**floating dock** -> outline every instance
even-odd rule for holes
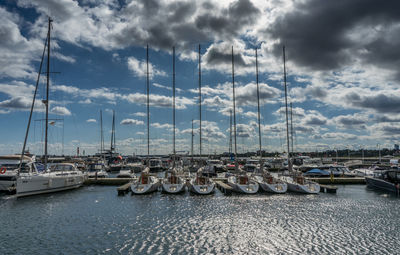
[[[215,183],[217,187],[220,191],[226,195],[228,195],[232,194],[233,190],[233,188],[227,184],[221,181],[215,181]]]
[[[332,178],[328,177],[322,177],[318,178],[306,178],[312,181],[316,182],[320,184],[366,184],[365,179],[364,177],[336,177]]]
[[[132,178],[96,178],[98,179],[93,178],[89,178],[83,183],[86,185],[112,185],[116,186],[117,185],[122,185],[130,182],[134,179]]]

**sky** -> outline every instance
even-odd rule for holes
[[[20,153],[23,142],[47,30],[48,16],[52,18],[50,66],[50,100],[49,153],[74,155],[79,147],[80,153],[93,154],[100,150],[100,111],[103,111],[103,125],[106,149],[110,146],[112,111],[116,112],[116,148],[123,154],[145,154],[147,147],[146,122],[146,45],[149,45],[150,81],[150,154],[168,154],[173,152],[172,69],[172,48],[176,47],[176,151],[190,152],[192,119],[194,123],[194,153],[199,153],[198,48],[201,47],[202,91],[202,153],[209,154],[228,152],[229,146],[230,112],[232,108],[232,46],[234,53],[236,100],[237,152],[257,151],[258,145],[257,100],[255,48],[258,54],[262,147],[264,151],[286,151],[286,135],[282,47],[286,47],[288,100],[293,106],[294,151],[320,151],[328,149],[392,148],[400,140],[400,2],[392,0],[381,1],[369,0],[326,1],[322,0],[201,0],[197,1],[153,0],[16,0],[2,0],[0,6],[0,154]],[[44,99],[46,79],[42,75],[27,146],[32,153],[43,154]]]

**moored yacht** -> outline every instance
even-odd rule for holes
[[[396,169],[392,170],[387,170],[380,173],[377,173],[374,177],[366,176],[365,179],[368,187],[371,188],[387,191],[395,193],[399,196],[400,186],[400,171]]]
[[[189,191],[195,194],[202,195],[206,195],[211,194],[214,192],[215,188],[215,184],[213,180],[207,176],[203,176],[200,170],[196,175],[195,177],[190,179],[188,186]]]
[[[166,193],[175,194],[180,193],[185,191],[185,181],[182,177],[177,175],[176,169],[172,169],[165,172],[165,178],[162,179],[162,191]]]
[[[0,156],[0,192],[7,192],[12,191],[12,189],[16,187],[16,183],[18,175],[18,169],[20,165],[21,155],[6,155],[4,156]],[[36,168],[34,163],[35,157],[24,156],[22,166],[23,172],[32,172],[32,171],[36,172]]]
[[[308,194],[318,194],[320,191],[320,185],[317,183],[304,178],[301,174],[296,174],[298,175],[284,176],[280,176],[282,177],[278,178],[287,184],[288,191],[299,193]]]
[[[56,163],[43,173],[39,173],[33,171],[25,173],[21,170],[20,175],[17,179],[17,188],[16,193],[17,197],[20,197],[34,195],[48,193],[61,191],[78,188],[84,183],[85,177],[83,173],[76,168],[74,164],[68,163]]]
[[[234,191],[238,192],[239,193],[250,194],[254,194],[258,192],[259,188],[259,184],[251,177],[246,174],[237,174],[239,175],[235,175],[228,177],[228,185],[232,187]]]
[[[287,190],[287,184],[284,182],[276,178],[269,173],[267,172],[266,172],[262,174],[253,176],[258,183],[263,191],[271,193],[276,193],[280,194],[281,193],[285,193]]]
[[[104,178],[108,177],[108,173],[105,170],[105,165],[102,163],[96,162],[98,163],[89,163],[87,166],[87,172],[88,178]]]
[[[159,181],[156,177],[149,174],[149,168],[146,168],[140,175],[138,179],[134,180],[131,185],[130,188],[133,194],[146,194],[151,193],[158,190],[159,185]]]

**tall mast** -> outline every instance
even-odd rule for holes
[[[147,44],[146,51],[146,74],[147,78],[146,82],[147,88],[147,164],[149,168],[149,162],[150,146],[149,139],[150,135],[149,124],[150,119],[149,114],[150,116],[149,107],[149,48]]]
[[[283,46],[283,55],[284,73],[284,78],[285,96],[285,102],[286,118],[286,122],[287,148],[288,171],[292,171],[292,168],[290,158],[290,154],[289,135],[289,127],[288,116],[288,112],[287,93],[287,88],[286,73],[285,50],[285,46]]]
[[[235,88],[234,71],[234,60],[233,45],[232,48],[232,76],[233,94],[233,117],[234,123],[234,140],[235,158],[235,168],[236,172],[238,170],[237,161],[237,145],[236,128],[236,113],[235,96]]]
[[[113,110],[112,126],[111,138],[111,142],[110,151],[112,157],[112,153],[115,149],[115,111]]]
[[[100,110],[100,148],[101,146],[100,150],[103,155],[104,149],[104,143],[103,128],[102,112],[102,110]]]
[[[257,48],[255,48],[256,64],[256,77],[257,93],[257,97],[258,115],[258,119],[259,143],[260,162],[260,169],[262,169],[261,163],[262,159],[262,154],[261,149],[262,151],[262,145],[261,141],[262,141],[261,137],[261,133],[260,116],[260,98],[259,87],[258,70],[258,63]]]
[[[232,151],[232,109],[230,109],[230,122],[229,131],[230,135],[229,140],[229,157],[231,157]]]
[[[293,121],[293,111],[292,102],[290,102],[290,117],[291,133],[290,131],[291,135],[291,143],[292,157],[294,154],[294,136]]]
[[[48,120],[49,100],[49,93],[50,65],[50,48],[51,28],[51,24],[52,20],[49,16],[48,23],[48,37],[47,56],[47,69],[46,76],[47,80],[46,85],[46,99],[44,100],[46,112],[46,116],[45,135],[45,152],[44,167],[45,171],[47,169],[48,155]]]
[[[41,72],[43,64],[43,62],[46,50],[49,33],[48,33],[46,38],[44,46],[40,64],[39,70],[36,83],[34,94],[31,106],[30,114],[29,116],[28,123],[25,135],[24,142],[21,155],[18,173],[19,176],[19,171],[20,171],[22,166],[23,160],[24,155],[30,127],[32,116],[33,111],[35,103],[37,92],[38,87],[40,79]],[[49,22],[51,22],[50,19],[49,17]]]
[[[201,101],[201,47],[199,43],[198,49],[199,73],[198,81],[199,85],[199,144],[200,150],[199,148],[200,156],[200,161],[201,163],[202,151],[202,120]]]
[[[194,148],[193,144],[194,136],[193,121],[193,118],[192,121],[192,126],[191,141],[191,162],[193,165],[193,158]]]
[[[173,167],[175,167],[176,149],[175,139],[176,134],[175,125],[176,124],[175,121],[175,47],[173,47]]]

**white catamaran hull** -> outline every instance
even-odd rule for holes
[[[78,175],[75,176],[71,175],[57,175],[45,173],[46,174],[37,174],[29,176],[21,176],[17,178],[16,193],[17,197],[29,196],[34,195],[48,193],[56,192],[66,190],[78,188],[83,184],[84,180],[84,175]]]

